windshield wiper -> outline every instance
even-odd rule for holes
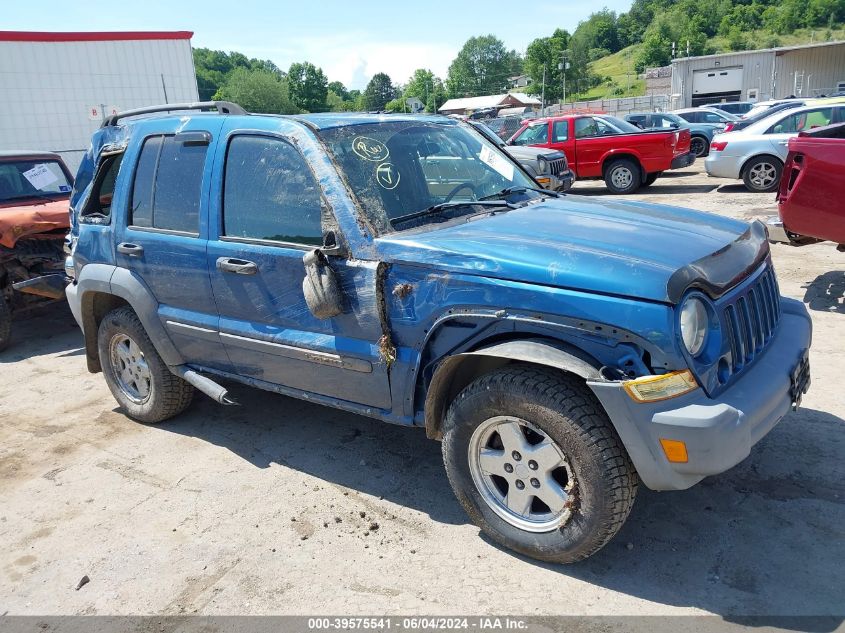
[[[436,204],[420,211],[407,214],[390,219],[391,224],[395,226],[397,223],[401,223],[430,215],[435,215],[446,210],[468,206],[497,207],[505,207],[516,210],[517,206],[511,203],[499,200],[485,199],[478,200],[455,202],[447,202]]]
[[[500,199],[516,193],[522,193],[530,191],[554,197],[562,197],[561,193],[545,189],[523,186],[509,186],[500,191],[481,198],[482,201]]]

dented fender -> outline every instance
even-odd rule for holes
[[[481,372],[486,372],[513,361],[526,362],[558,369],[573,374],[590,381],[602,381],[600,363],[581,350],[563,342],[540,339],[520,339],[491,344],[472,351],[453,355],[443,360],[437,368],[427,391],[425,407],[425,425],[427,437],[439,440],[442,436],[442,424],[449,404],[465,386]]]

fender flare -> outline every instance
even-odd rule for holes
[[[83,331],[89,370],[100,371],[97,347],[97,316],[94,306],[94,298],[99,294],[109,295],[123,300],[134,310],[163,361],[169,366],[182,365],[184,361],[172,342],[158,316],[158,303],[149,289],[138,277],[126,269],[107,264],[88,264],[82,268],[77,282],[81,323]]]
[[[483,346],[471,351],[449,356],[439,364],[427,389],[425,405],[425,423],[426,435],[432,439],[442,439],[442,424],[449,404],[459,392],[477,376],[509,362],[517,361],[552,367],[573,374],[590,381],[602,381],[600,366],[597,361],[573,345],[558,341],[534,338],[528,338],[501,342]]]

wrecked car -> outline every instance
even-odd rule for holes
[[[288,116],[249,115],[233,103],[164,106],[114,115],[95,134],[76,181],[89,183],[74,194],[71,244],[74,280],[66,290],[70,307],[84,334],[88,370],[99,373],[126,414],[144,423],[160,423],[187,410],[197,390],[225,405],[233,402],[221,378],[395,423],[420,427],[440,441],[448,480],[469,517],[495,542],[537,559],[565,563],[585,559],[609,542],[627,519],[640,483],[654,490],[681,490],[735,465],[800,401],[809,384],[810,319],[802,303],[780,296],[763,225],[658,205],[590,199],[541,190],[517,162],[463,121],[434,116],[331,113]]]
[[[64,297],[65,278],[64,271],[65,256],[63,248],[65,236],[69,228],[68,201],[74,180],[59,154],[44,152],[2,151],[0,155],[0,351],[10,344],[13,320],[40,306]]]

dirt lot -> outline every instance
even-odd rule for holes
[[[842,388],[845,255],[824,244],[797,249],[772,247],[782,292],[807,302],[814,320],[813,385],[800,411],[789,416],[738,467],[682,493],[655,493],[642,489],[630,519],[616,539],[588,562],[567,567],[539,564],[497,548],[470,525],[448,487],[437,443],[427,441],[420,430],[400,428],[275,395],[238,387],[239,408],[222,408],[200,395],[186,415],[158,427],[136,424],[117,410],[101,376],[86,373],[81,336],[67,309],[18,324],[15,344],[0,357],[3,384],[0,399],[0,613],[20,614],[443,613],[582,614],[836,614],[845,604],[845,392]],[[686,206],[746,219],[774,213],[773,194],[748,194],[736,182],[712,180],[692,169],[662,179],[634,199]],[[575,192],[603,196],[604,187],[578,182]],[[91,582],[74,590],[84,574]]]

